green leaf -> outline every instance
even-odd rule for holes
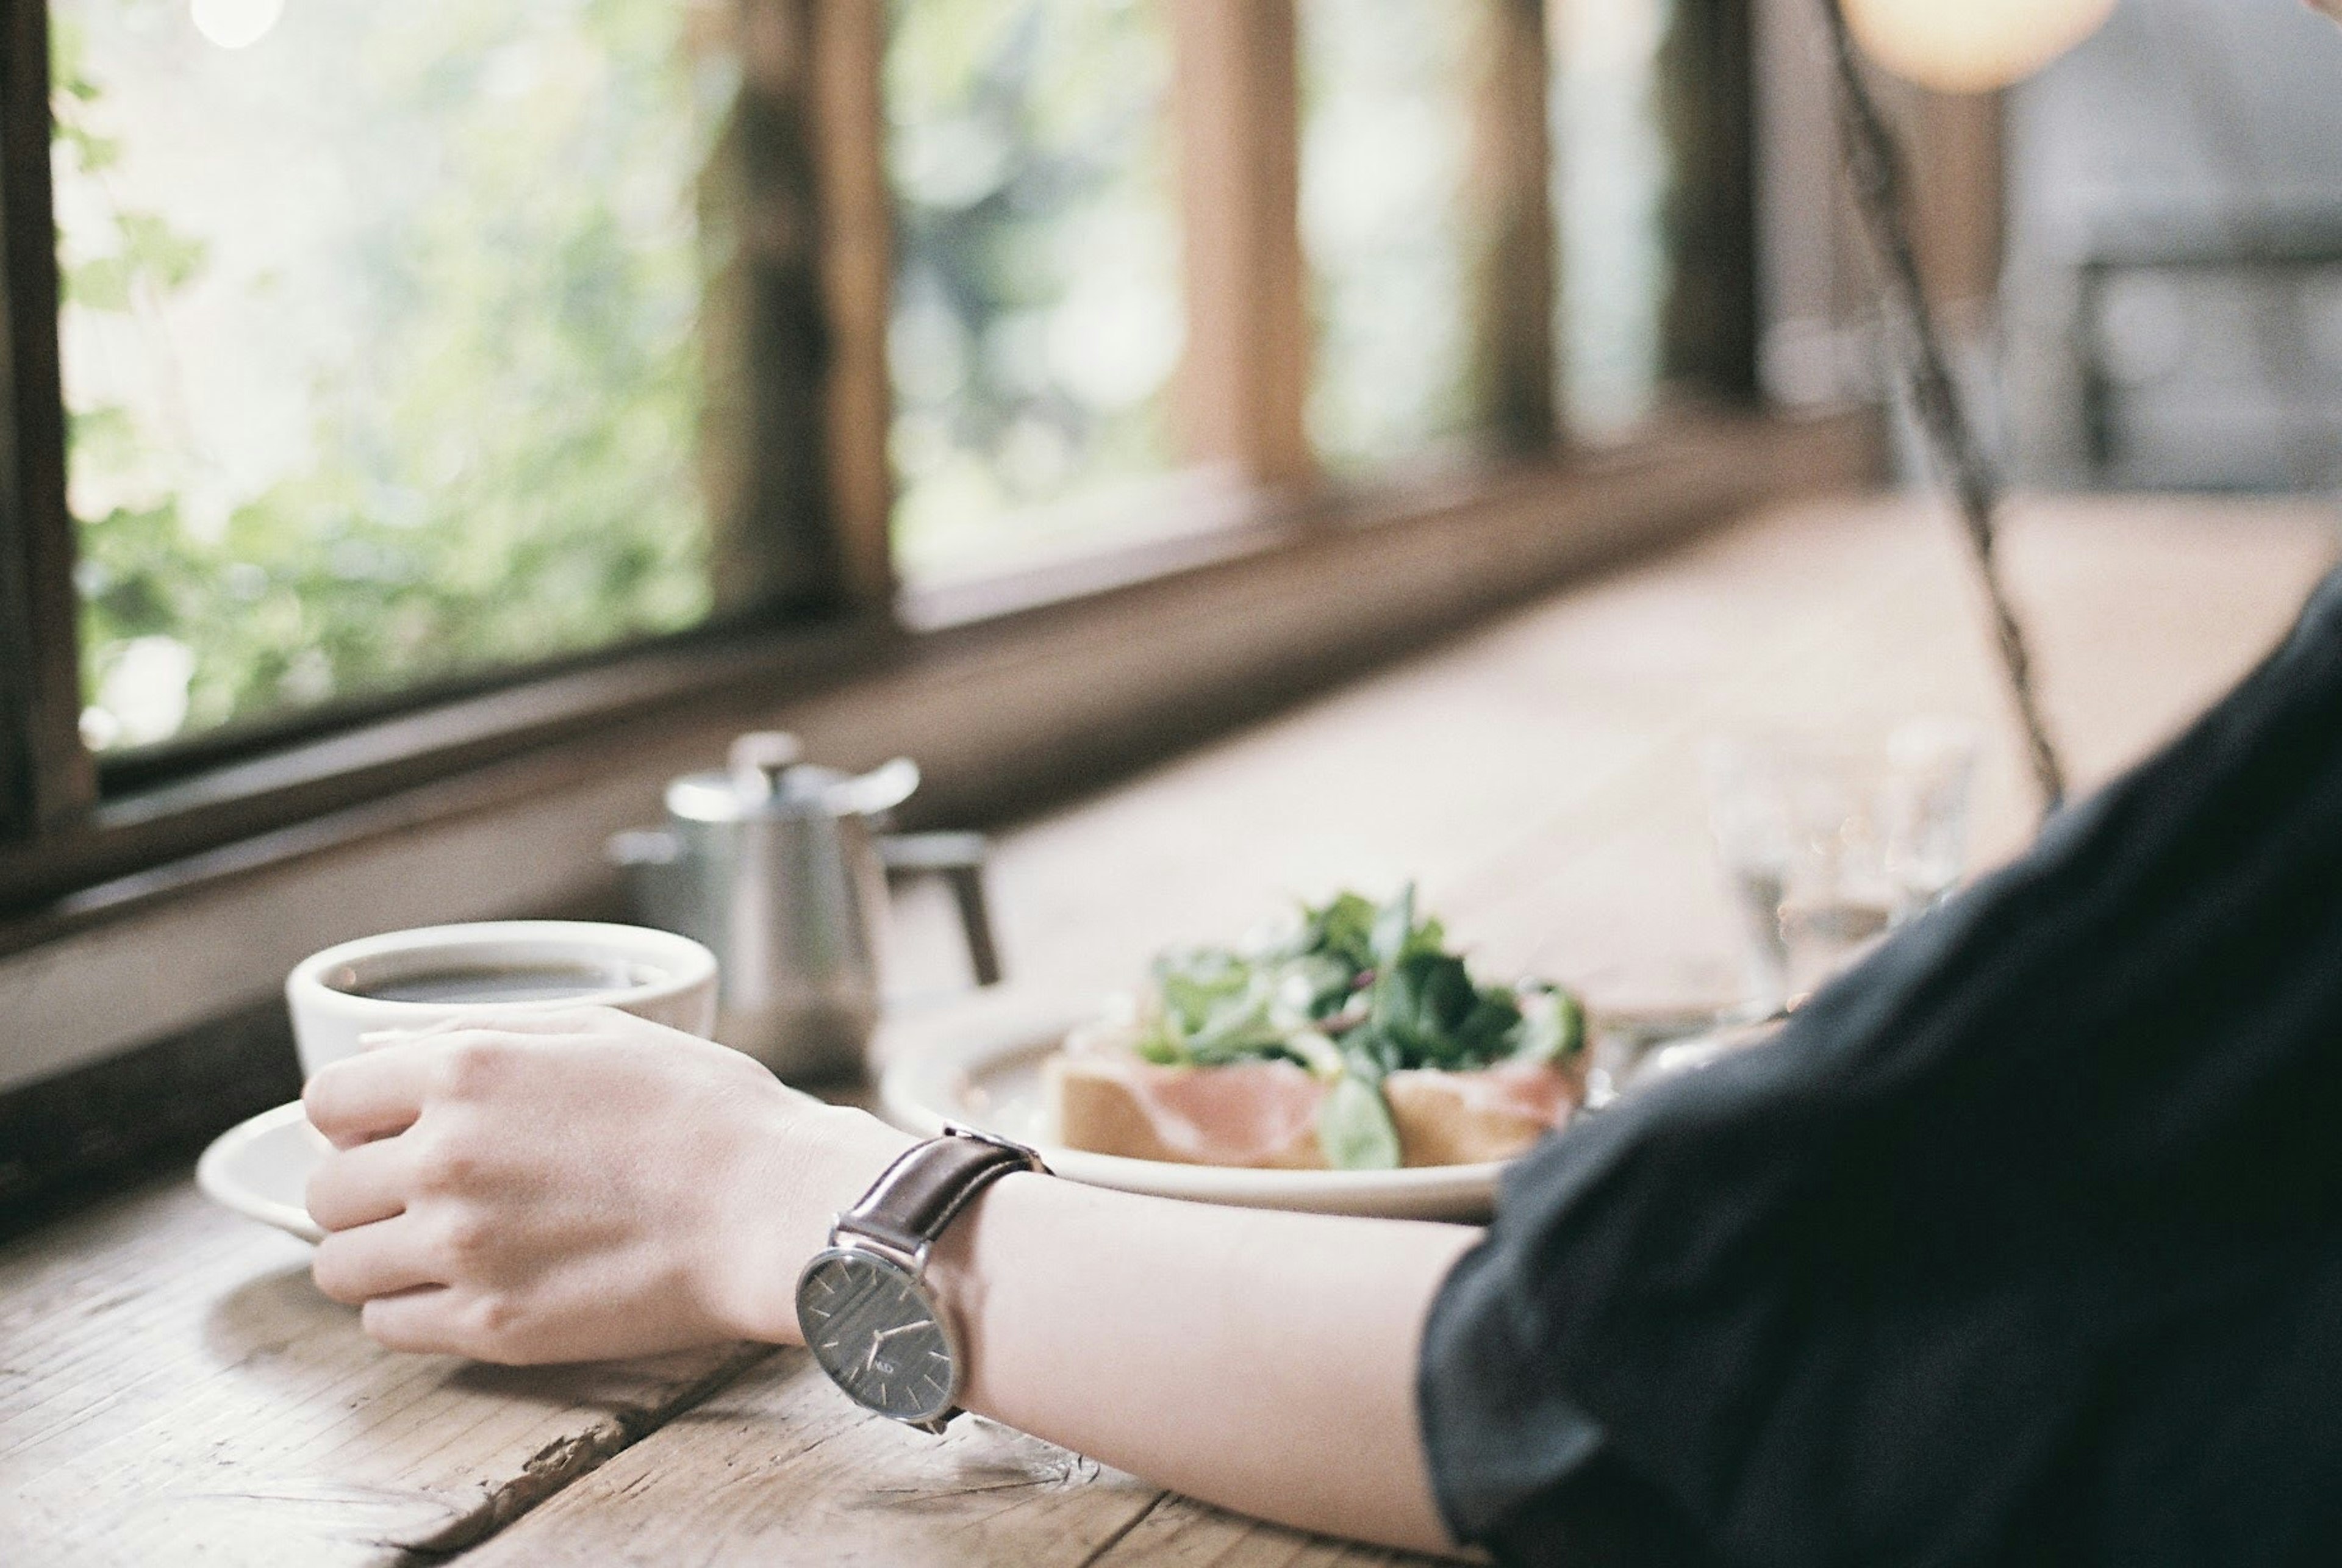
[[[1387,1170],[1400,1167],[1401,1152],[1396,1131],[1379,1087],[1347,1073],[1334,1082],[1319,1104],[1316,1132],[1328,1165],[1342,1170]]]
[[[1366,1083],[1377,1084],[1390,1072],[1399,1070],[1405,1064],[1402,1050],[1369,1023],[1353,1031],[1342,1037],[1340,1047],[1347,1071]]]
[[[1286,1040],[1286,1048],[1313,1076],[1329,1080],[1337,1079],[1345,1071],[1345,1059],[1339,1048],[1324,1034],[1314,1030],[1301,1029],[1294,1032]]]
[[[1481,1000],[1462,960],[1440,954],[1417,954],[1396,962],[1378,974],[1371,1019],[1408,1054],[1441,1057],[1451,1054],[1451,1039],[1478,1007]]]
[[[1182,1043],[1163,1031],[1159,1024],[1141,1035],[1133,1044],[1133,1049],[1141,1058],[1156,1065],[1173,1066],[1193,1064]]]
[[[1156,964],[1157,984],[1167,1014],[1177,1022],[1182,1034],[1192,1034],[1206,1028],[1215,1011],[1231,999],[1243,997],[1252,981],[1251,966],[1234,954],[1219,949],[1191,949],[1165,954]]]
[[[1574,994],[1556,987],[1525,985],[1517,990],[1519,1020],[1508,1034],[1506,1058],[1551,1064],[1562,1062],[1582,1051],[1586,1041],[1583,1006]]]
[[[88,175],[102,173],[116,165],[121,161],[122,146],[118,139],[103,136],[60,120],[56,125],[57,141],[73,149],[81,172]]]
[[[165,293],[175,290],[195,280],[205,264],[209,249],[203,240],[179,233],[158,215],[125,211],[116,216],[125,255]]]
[[[1317,955],[1338,962],[1354,973],[1373,967],[1373,934],[1378,911],[1371,901],[1354,892],[1343,892],[1321,909],[1305,908],[1306,924],[1296,955]]]
[[[1309,954],[1285,961],[1278,968],[1277,1004],[1314,1021],[1321,1021],[1343,1010],[1354,994],[1356,973],[1350,964],[1325,954]]]
[[[139,453],[137,430],[128,412],[118,404],[102,404],[74,411],[68,416],[68,448],[75,461],[86,463],[106,472],[128,469],[136,461]]]
[[[128,257],[119,255],[98,258],[66,269],[64,279],[65,298],[69,304],[94,310],[117,312],[128,310],[135,268]]]
[[[1409,882],[1392,903],[1382,909],[1375,920],[1371,936],[1371,950],[1374,964],[1378,969],[1386,969],[1395,964],[1406,954],[1415,933],[1415,885]]]

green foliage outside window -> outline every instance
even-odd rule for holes
[[[1168,0],[896,0],[886,71],[897,259],[890,349],[896,416],[889,439],[899,491],[894,526],[898,559],[913,577],[999,559],[1098,525],[1108,491],[1166,467],[1166,394],[1184,341],[1177,209],[1170,164]]]
[[[1658,52],[1673,18],[1673,0],[1606,0],[1555,7],[1548,100],[1552,136],[1551,201],[1556,222],[1556,401],[1574,431],[1597,436],[1626,431],[1649,412],[1660,393],[1661,322],[1670,268],[1666,226],[1668,155],[1658,117]]]
[[[694,58],[678,0],[304,0],[248,50],[215,50],[161,0],[70,0],[52,7],[53,83],[72,501],[78,522],[87,738],[100,748],[144,744],[307,705],[558,655],[692,625],[707,613],[706,528],[693,474],[702,375],[695,338],[703,271],[692,202],[730,87],[719,57]]]
[[[1314,337],[1307,414],[1310,435],[1321,459],[1336,470],[1371,471],[1469,433],[1480,416],[1471,383],[1469,290],[1482,235],[1471,217],[1465,189],[1486,0],[1305,0],[1300,8],[1303,90],[1301,223],[1310,266]]]

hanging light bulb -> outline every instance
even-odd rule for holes
[[[2030,76],[2097,30],[2113,10],[2116,0],[1841,0],[1849,26],[1867,55],[1887,71],[1927,88],[1947,93],[1979,93],[2005,87]]]
[[[191,0],[190,12],[195,28],[207,41],[223,49],[235,50],[255,44],[271,31],[281,18],[285,0]]]

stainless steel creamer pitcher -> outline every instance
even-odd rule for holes
[[[679,777],[666,789],[667,825],[618,834],[610,842],[610,857],[626,870],[636,917],[643,923],[691,936],[715,952],[721,964],[718,1039],[764,1062],[783,1078],[807,1082],[858,1074],[880,1005],[880,954],[888,875],[940,874],[955,892],[977,981],[987,985],[1000,977],[981,883],[986,841],[973,834],[885,834],[875,830],[918,786],[918,768],[901,757],[859,777],[804,762],[796,736],[761,731],[743,735],[732,746],[726,769]]]

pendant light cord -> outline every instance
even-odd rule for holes
[[[1818,0],[1827,18],[1839,86],[1839,129],[1845,160],[1867,237],[1879,261],[1892,316],[1897,317],[1908,341],[1900,372],[1910,403],[1942,475],[1955,493],[1967,543],[1987,601],[2000,664],[2025,735],[2030,768],[2047,815],[2064,802],[2067,777],[2041,709],[2026,635],[2007,596],[1996,552],[2000,480],[1976,435],[1951,375],[1926,300],[1910,233],[1904,154],[1866,84],[1838,0]]]

